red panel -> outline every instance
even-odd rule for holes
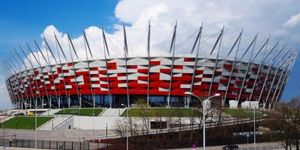
[[[150,66],[155,66],[160,65],[160,61],[150,61]]]
[[[148,69],[138,69],[137,72],[140,73],[144,73],[144,74],[148,73]]]
[[[173,69],[183,69],[183,65],[175,65],[174,64]]]
[[[184,58],[184,62],[191,62],[195,61],[195,58]]]
[[[170,74],[171,73],[171,69],[160,69],[160,72],[163,73]]]
[[[127,69],[137,69],[139,67],[136,65],[131,65],[127,66]]]
[[[148,80],[148,76],[138,76],[138,80],[142,80],[147,81]]]
[[[107,69],[110,70],[116,70],[117,69],[117,65],[116,62],[111,62],[113,63],[107,63]]]
[[[228,70],[231,70],[232,68],[232,64],[224,64],[224,68]]]

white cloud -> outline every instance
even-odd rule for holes
[[[297,14],[292,16],[284,23],[285,28],[286,27],[295,27],[295,26],[300,24],[300,13]]]
[[[1,96],[0,101],[1,106],[0,104],[0,110],[3,109],[11,108],[12,107],[10,101],[9,97],[8,92],[5,85],[3,84],[1,85],[0,86],[0,98]],[[3,77],[2,75],[1,78]]]
[[[202,54],[207,54],[215,40],[223,25],[225,25],[225,29],[223,41],[223,52],[227,52],[232,43],[242,28],[244,28],[244,48],[249,39],[253,38],[254,34],[260,32],[260,43],[269,35],[274,39],[283,39],[292,43],[296,43],[298,36],[285,36],[298,33],[282,27],[282,22],[291,14],[298,10],[296,6],[300,6],[295,0],[289,0],[284,2],[280,0],[254,1],[242,1],[234,0],[214,1],[192,0],[188,1],[182,0],[154,0],[150,1],[130,0],[122,0],[117,5],[115,11],[115,17],[121,22],[113,25],[116,30],[110,34],[106,33],[111,56],[109,57],[123,57],[123,36],[122,23],[127,23],[126,27],[129,47],[129,56],[146,56],[147,29],[148,23],[151,20],[151,56],[158,56],[168,55],[169,47],[174,26],[176,21],[178,23],[176,43],[176,48],[177,54],[185,54],[190,51],[196,35],[195,33],[203,21],[204,27],[202,39]],[[70,60],[71,56],[75,57],[72,51],[66,34],[58,31],[53,25],[49,25],[44,31],[42,35],[47,39],[56,58],[60,58],[62,62],[66,61],[60,51],[55,41],[54,34],[56,35],[63,48],[68,60]],[[104,58],[103,41],[100,28],[92,25],[85,30],[90,46],[94,58]],[[83,34],[72,39],[80,60],[86,59],[86,55],[87,47],[84,41]],[[298,17],[294,16],[284,24],[295,24]],[[42,52],[46,55],[45,43],[42,43]],[[29,55],[27,56],[34,62],[33,57]],[[35,52],[41,58],[41,54]],[[56,62],[52,59],[52,64]]]

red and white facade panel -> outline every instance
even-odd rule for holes
[[[223,99],[228,100],[273,102],[277,101],[281,94],[287,78],[283,77],[289,72],[287,70],[270,66],[251,63],[239,61],[219,59],[219,60],[208,58],[182,57],[151,57],[149,60],[148,57],[136,57],[126,59],[122,58],[94,60],[74,62],[41,67],[20,72],[9,77],[6,82],[11,98],[15,102],[31,98],[40,97],[60,96],[65,95],[69,96],[78,94],[85,95],[125,95],[128,93],[131,95],[145,95],[184,96],[184,92],[189,91],[201,97],[207,97],[216,93],[221,93]]]

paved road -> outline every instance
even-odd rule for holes
[[[37,139],[58,141],[83,141],[83,139],[88,140],[93,139],[94,136],[95,138],[95,139],[99,139],[107,137],[106,136],[106,131],[104,130],[94,130],[94,135],[93,134],[93,130],[66,130],[62,131],[37,131]],[[1,129],[0,132],[0,139],[2,139],[4,133],[6,139],[15,139],[13,138],[21,139],[34,140],[35,138],[35,133],[33,130],[9,129],[4,129],[6,130]],[[108,135],[110,135],[114,134],[114,132],[110,130],[108,130]]]
[[[32,148],[24,148],[10,147],[6,147],[5,150],[32,150]],[[45,149],[35,149],[38,150],[47,150]],[[2,150],[2,149],[1,148],[1,150]]]
[[[256,147],[255,149],[253,143],[249,144],[238,144],[239,148],[239,150],[285,150],[283,146],[278,142],[268,142],[264,143],[258,143],[257,142]],[[208,150],[222,150],[222,147],[224,146],[209,146],[205,148]],[[179,150],[199,150],[203,148],[201,147],[194,148],[190,147],[192,148],[188,148],[176,149]]]

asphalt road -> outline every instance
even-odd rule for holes
[[[93,130],[63,130],[61,131],[37,131],[37,139],[40,140],[62,141],[73,141],[82,142],[83,140],[100,139],[105,138],[106,136],[106,131],[104,130],[94,130],[94,133]],[[35,138],[35,134],[34,130],[30,130],[12,129],[4,129],[6,130],[1,129],[0,136],[1,140],[4,134],[5,139],[19,139],[34,140]],[[108,130],[108,135],[114,135],[114,131]]]

